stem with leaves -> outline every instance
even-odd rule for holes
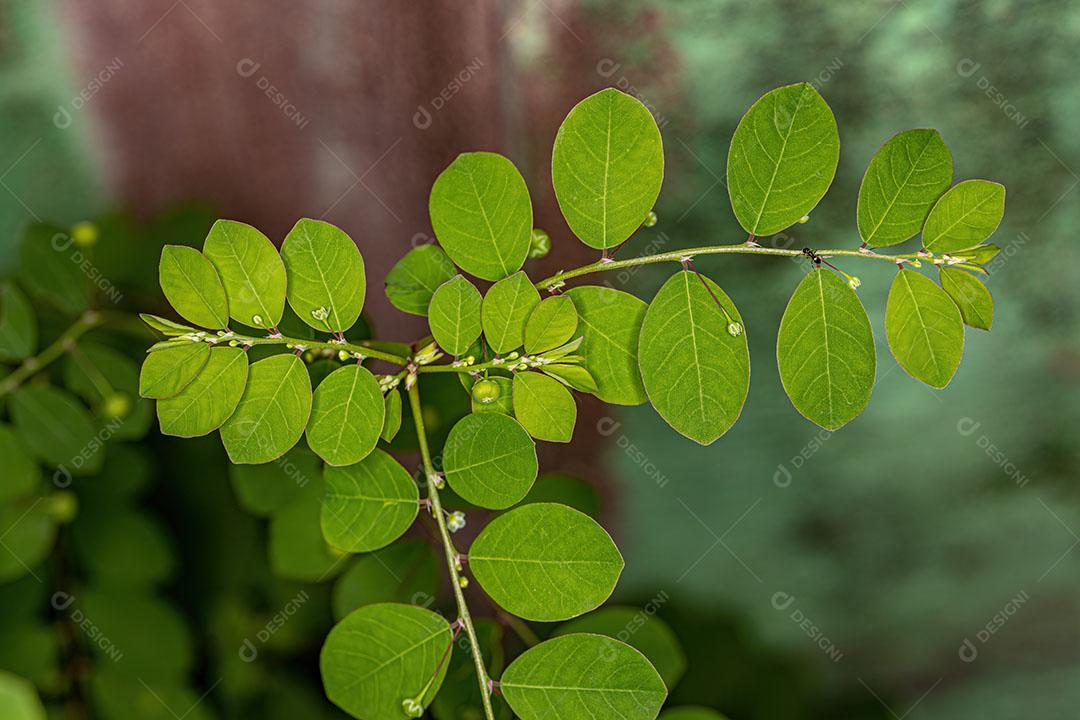
[[[91,310],[85,312],[52,343],[38,354],[27,359],[0,382],[0,398],[13,391],[31,377],[75,348],[77,340],[87,332],[103,324],[108,319],[106,315],[98,311]]]
[[[436,482],[438,477],[432,462],[423,420],[418,384],[413,384],[408,391],[410,406],[416,429],[432,513],[438,526],[444,550],[452,587],[457,604],[459,616],[470,642],[486,719],[495,720],[490,698],[490,679],[486,670],[470,612],[462,592],[461,577],[458,570],[459,556],[454,546],[446,523]]]

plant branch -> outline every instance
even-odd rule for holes
[[[77,340],[87,332],[103,324],[110,316],[99,311],[90,310],[85,312],[52,343],[37,355],[26,359],[14,370],[0,381],[0,397],[7,395],[28,379],[45,368],[68,352],[75,348]]]
[[[469,609],[463,595],[458,568],[458,554],[453,544],[446,523],[439,494],[434,480],[437,476],[433,465],[424,427],[418,384],[413,384],[408,391],[410,406],[416,428],[432,513],[438,526],[441,537],[452,587],[457,604],[459,616],[471,644],[486,720],[495,720],[489,693],[489,677],[487,673]]]
[[[257,337],[234,333],[225,337],[229,340],[235,340],[242,344],[253,346],[262,345],[286,345],[294,347],[298,346],[309,349],[327,349],[337,351],[343,350],[350,353],[358,353],[367,358],[379,359],[404,367],[408,362],[407,358],[371,347],[363,343],[310,340],[288,337],[280,335]]]
[[[684,249],[675,251],[619,260],[600,261],[557,273],[536,283],[536,287],[542,290],[560,286],[563,281],[573,278],[595,273],[643,265],[667,262],[680,262],[685,258],[691,258],[702,255],[725,254],[743,254],[788,257],[803,256],[802,250],[763,247],[742,243],[731,245],[718,245]],[[821,257],[854,257],[877,260],[893,263],[908,261],[919,257],[918,253],[891,255],[879,254],[873,251],[854,249],[823,249],[814,251]]]

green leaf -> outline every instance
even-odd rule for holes
[[[535,444],[523,427],[511,417],[498,413],[472,413],[459,420],[451,430],[444,447],[443,468],[451,488],[466,501],[477,506],[492,509],[504,509],[518,503],[528,492],[537,477],[538,467]]]
[[[306,434],[308,446],[330,465],[338,466],[351,465],[360,461],[374,449],[382,432],[385,418],[385,405],[379,383],[371,372],[358,364],[348,364],[337,369],[324,379],[316,388],[311,406],[311,415]]]
[[[211,353],[209,344],[201,342],[189,342],[185,344],[167,348],[149,353],[143,363],[140,373],[139,394],[144,398],[167,399],[178,394],[193,382],[207,364]]]
[[[222,329],[228,327],[229,307],[224,287],[216,269],[209,259],[196,249],[185,246],[167,245],[163,248],[159,264],[159,281],[166,298],[174,309],[186,320],[198,326],[211,329]]]
[[[33,456],[51,467],[64,469],[73,475],[92,475],[100,471],[104,458],[104,440],[99,438],[99,429],[82,404],[69,392],[47,385],[29,385],[19,389],[11,397],[9,403],[14,428],[23,445]]]
[[[565,294],[574,302],[580,321],[578,332],[584,338],[579,350],[584,359],[583,365],[595,380],[598,389],[595,395],[604,402],[622,405],[637,405],[645,402],[647,398],[638,365],[638,350],[640,331],[648,306],[637,297],[614,289],[596,286],[584,286],[571,289]]]
[[[456,275],[437,289],[432,298],[428,311],[430,325],[434,339],[444,351],[456,357],[464,355],[482,333],[481,318],[482,297],[474,285],[461,275]]]
[[[507,415],[513,415],[513,395],[511,378],[495,375],[485,378],[499,387],[499,395],[494,401],[485,403],[477,401],[475,397],[471,397],[471,412],[476,413],[499,413]]]
[[[322,464],[319,458],[307,448],[296,446],[275,462],[261,465],[229,465],[229,476],[240,506],[246,511],[259,516],[267,516],[288,505],[311,483],[317,483],[322,473]]]
[[[253,226],[234,221],[218,220],[212,227],[205,241],[203,252],[216,268],[225,287],[230,317],[245,325],[265,329],[274,328],[280,321],[283,313],[286,294],[286,272],[280,256],[268,238]]]
[[[323,536],[320,525],[322,500],[324,485],[321,475],[302,487],[301,492],[273,513],[271,517],[269,535],[269,552],[271,569],[276,577],[301,582],[323,582],[345,568],[342,552],[329,546]]]
[[[933,205],[950,186],[953,172],[952,156],[940,134],[933,129],[916,129],[899,133],[889,140],[877,153],[870,162],[859,190],[857,215],[860,237],[870,246],[885,247],[899,244],[917,235]]]
[[[302,360],[294,354],[272,356],[252,364],[246,388],[235,411],[221,427],[221,437],[231,462],[256,464],[271,461],[281,456],[298,442],[308,421],[312,405],[312,394],[309,376]]]
[[[533,503],[516,508],[492,520],[476,538],[469,550],[469,566],[477,580],[490,597],[507,611],[524,619],[543,622],[567,620],[599,607],[611,594],[624,566],[621,554],[604,529],[590,517],[563,505],[547,503]]]
[[[166,582],[174,575],[177,563],[162,526],[148,515],[135,511],[126,511],[122,513],[93,513],[81,514],[72,526],[72,547],[81,564],[81,572],[85,573],[92,586],[139,592],[152,592],[155,586]]]
[[[668,279],[650,304],[641,328],[639,359],[641,373],[648,396],[656,410],[677,431],[703,445],[709,444],[727,432],[739,417],[748,392],[750,371],[746,334],[742,329],[742,319],[729,297],[712,281],[685,270]],[[734,323],[738,323],[740,330],[734,337],[729,331],[729,321],[712,296],[721,302]]]
[[[452,646],[452,631],[447,621],[435,613],[415,606],[387,603],[366,606],[354,611],[333,627],[324,643],[320,656],[320,668],[327,697],[336,705],[355,717],[367,720],[401,720],[408,717],[403,710],[403,701],[416,698],[424,708],[431,703],[445,676],[447,663],[441,661]]]
[[[196,329],[155,315],[142,313],[138,316],[150,327],[168,337],[174,337],[194,332]]]
[[[286,237],[281,247],[281,258],[287,274],[287,297],[289,304],[301,320],[319,331],[344,332],[355,324],[363,308],[366,291],[365,267],[361,254],[351,238],[338,227],[325,222],[305,218],[298,221]]]
[[[437,178],[432,188],[429,203],[431,222],[439,243],[457,266],[480,279],[495,281],[508,276],[521,268],[529,250],[532,226],[532,207],[527,186],[513,163],[503,156],[487,151],[460,154]]]
[[[583,100],[572,109],[560,127],[554,143],[552,158],[552,180],[558,203],[572,231],[588,246],[596,249],[609,248],[620,244],[638,229],[654,206],[663,181],[664,161],[661,135],[653,116],[640,101],[613,88],[607,88]]]
[[[247,356],[242,349],[230,347],[214,347],[205,366],[195,380],[176,396],[158,402],[157,411],[160,427],[163,434],[189,438],[208,434],[222,425],[233,413],[243,394],[248,376]]]
[[[962,270],[939,266],[941,286],[956,304],[966,325],[979,329],[990,330],[992,326],[994,310],[992,295],[986,285],[971,274]]]
[[[726,716],[711,709],[702,707],[690,706],[681,706],[667,709],[660,715],[659,720],[727,720]]]
[[[25,229],[20,248],[20,279],[25,289],[32,295],[43,300],[64,313],[74,315],[81,313],[89,308],[88,279],[83,273],[82,267],[86,259],[79,248],[74,245],[69,235],[59,227],[42,223],[32,223]]]
[[[392,389],[387,392],[384,401],[384,420],[383,427],[381,431],[381,438],[388,443],[392,441],[400,429],[402,422],[402,401],[400,392],[396,389]]]
[[[40,473],[38,467],[12,428],[5,424],[0,423],[0,458],[3,458],[4,482],[0,484],[0,503],[27,496],[32,493],[40,478]]]
[[[503,674],[500,684],[504,697],[521,720],[595,720],[599,718],[619,718],[623,720],[654,720],[668,693],[659,674],[639,651],[614,639],[598,635],[573,634],[546,641],[528,650],[516,659]]]
[[[482,324],[485,337],[493,350],[497,353],[505,353],[520,347],[524,341],[524,333],[527,320],[533,310],[540,302],[539,294],[525,273],[519,272],[494,284],[488,291],[483,300],[482,307]]]
[[[943,195],[934,206],[926,220],[922,236],[924,248],[935,253],[949,253],[974,247],[987,239],[998,227],[1004,214],[1005,196],[1005,187],[999,183],[983,180],[967,180],[956,185]]]
[[[66,357],[63,366],[64,378],[68,388],[80,395],[94,408],[95,413],[106,426],[102,433],[103,439],[132,440],[140,439],[148,432],[153,419],[153,404],[150,400],[139,397],[139,368],[136,362],[126,355],[108,346],[83,340]],[[122,406],[123,412],[118,415],[114,410],[116,402]]]
[[[569,442],[572,437],[577,415],[577,408],[573,397],[569,390],[559,381],[542,374],[533,372],[520,372],[515,375],[513,382],[513,404],[515,417],[534,438],[555,442]]]
[[[16,285],[10,282],[0,282],[0,360],[5,362],[20,361],[34,354],[38,345],[38,330],[36,316],[29,300]]]
[[[892,283],[886,306],[886,334],[890,348],[899,365],[911,376],[933,387],[942,388],[948,385],[960,362],[964,343],[963,321],[959,310],[949,295],[928,278],[912,270],[901,269]]]
[[[770,236],[794,224],[814,209],[831,185],[839,159],[839,135],[832,111],[815,88],[807,82],[774,89],[759,99],[742,118],[732,138],[727,165],[727,183],[732,206],[740,225],[750,234],[759,237]]]
[[[47,503],[34,499],[26,498],[19,501],[0,505],[0,537],[3,541],[0,554],[0,583],[5,583],[31,572],[48,558],[54,544],[56,533],[56,522],[47,509]],[[41,570],[35,573],[40,578]]]
[[[324,536],[331,545],[347,552],[370,552],[390,544],[408,530],[417,516],[419,500],[417,486],[409,472],[388,454],[376,449],[361,462],[345,467],[327,467],[324,472],[325,490],[321,515],[321,525]]]
[[[986,244],[977,246],[959,253],[949,253],[954,257],[961,259],[966,262],[978,265],[984,265],[997,256],[1000,251],[999,247],[993,244]]]
[[[572,299],[565,296],[556,296],[545,299],[533,309],[527,321],[524,336],[525,351],[530,354],[539,354],[563,345],[573,337],[578,325],[578,315]]]
[[[586,633],[610,637],[626,643],[644,655],[658,672],[667,688],[673,688],[681,678],[686,669],[687,659],[675,634],[668,625],[655,615],[656,603],[650,603],[644,608],[612,606],[602,608],[592,613],[559,626],[553,636],[558,637],[573,634]]]
[[[777,357],[780,375],[784,388],[796,409],[809,420],[828,430],[836,430],[861,413],[867,405],[875,382],[876,354],[873,333],[866,313],[855,291],[835,272],[818,268],[808,272],[791,297],[782,319],[777,340]]]
[[[5,671],[0,671],[0,716],[8,720],[46,720],[46,713],[34,687],[28,680]]]
[[[540,367],[541,371],[569,387],[583,392],[596,393],[598,389],[597,383],[588,370],[578,365],[560,364],[550,364]]]
[[[332,599],[334,618],[339,620],[361,606],[385,602],[396,602],[421,605],[428,605],[436,600],[441,580],[439,558],[431,545],[425,540],[405,539],[375,552],[358,557],[352,566],[334,585]]]
[[[392,267],[385,279],[385,293],[393,306],[404,312],[426,317],[431,298],[437,288],[456,274],[456,268],[443,250],[436,245],[430,244],[414,248]]]
[[[177,611],[163,600],[147,595],[125,591],[86,587],[80,590],[69,612],[79,611],[84,618],[93,618],[93,623],[99,631],[97,642],[88,643],[96,668],[109,667],[152,684],[157,682],[178,681],[186,677],[192,666],[193,651],[191,634]],[[153,634],[148,638],[147,628],[153,628]]]

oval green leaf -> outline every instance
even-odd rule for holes
[[[941,286],[956,304],[966,325],[977,329],[990,330],[992,326],[994,310],[992,295],[986,285],[973,275],[963,270],[941,266],[939,270],[940,274]]]
[[[611,596],[624,565],[623,558],[607,533],[595,520],[566,506],[552,503],[533,503],[518,507],[492,520],[476,538],[469,550],[469,566],[478,581],[491,598],[508,612],[528,620],[543,622],[567,620],[595,609]]]
[[[582,363],[595,380],[597,397],[607,403],[623,405],[643,404],[647,399],[638,364],[638,349],[641,326],[648,308],[647,304],[633,295],[609,288],[596,286],[584,286],[571,289],[565,295],[573,301],[580,320],[578,333],[584,338],[579,350],[584,359]]]
[[[167,245],[163,248],[159,264],[159,282],[164,293],[171,306],[186,320],[204,328],[219,329],[228,327],[229,307],[224,287],[216,269],[209,259],[196,249],[185,246]]]
[[[0,361],[11,362],[20,361],[34,354],[37,348],[38,340],[37,320],[31,303],[24,293],[11,282],[0,282]]]
[[[290,306],[301,320],[318,331],[344,332],[355,324],[363,308],[366,290],[365,266],[361,254],[351,238],[339,228],[326,222],[305,218],[298,221],[286,237],[281,247],[281,258],[287,274],[287,298]]]
[[[336,369],[319,384],[314,393],[306,436],[309,447],[331,466],[351,465],[360,461],[374,449],[383,430],[385,405],[379,384],[371,372],[358,364],[349,364]]]
[[[388,443],[392,441],[400,429],[402,422],[402,404],[401,393],[396,389],[392,389],[387,392],[384,401],[384,421],[381,433],[381,438]]]
[[[554,442],[570,442],[576,422],[577,408],[573,396],[562,383],[555,379],[536,372],[519,372],[514,376],[512,397],[515,417],[533,438]]]
[[[863,242],[875,247],[885,247],[895,245],[914,237],[922,227],[932,206],[951,185],[953,170],[952,156],[941,135],[933,129],[916,129],[898,133],[878,151],[870,162],[859,189],[857,215],[859,232]]]
[[[157,411],[160,427],[163,434],[189,438],[204,435],[220,427],[233,413],[243,394],[248,375],[247,357],[242,349],[230,347],[215,347],[210,350],[210,354],[205,366],[195,379],[177,395],[158,402]]]
[[[456,274],[456,268],[444,251],[433,243],[413,248],[391,268],[385,279],[385,292],[392,305],[403,312],[423,316],[427,315],[429,304],[432,296],[437,288]]]
[[[429,210],[433,228],[440,244],[456,265],[476,277],[494,281],[508,276],[521,268],[529,251],[533,214],[528,189],[523,178],[510,160],[498,154],[487,152],[462,153],[436,179],[430,195]]]
[[[482,297],[474,285],[461,275],[456,275],[438,288],[432,297],[428,312],[433,337],[442,349],[455,357],[464,355],[482,333],[481,316]]]
[[[207,364],[211,353],[210,345],[202,342],[192,342],[187,344],[170,347],[149,353],[143,363],[140,373],[139,392],[143,398],[164,399],[177,395],[193,382]]]
[[[727,183],[733,210],[741,226],[753,236],[770,236],[794,224],[815,207],[827,191],[833,179],[839,158],[839,138],[834,114],[816,89],[807,82],[774,89],[761,97],[742,118],[732,138],[727,165]]]
[[[408,530],[417,516],[419,500],[417,486],[412,477],[394,458],[381,450],[375,450],[361,462],[345,467],[327,467],[324,472],[325,488],[321,514],[321,525],[324,536],[331,545],[347,552],[370,552],[390,544]]]
[[[216,268],[225,287],[230,317],[245,325],[265,329],[274,328],[280,321],[283,313],[286,294],[286,272],[280,256],[271,241],[257,229],[247,224],[226,220],[218,220],[212,227],[205,241],[203,252]]]
[[[429,610],[409,605],[385,603],[365,606],[351,613],[333,627],[324,643],[320,656],[320,670],[327,697],[336,705],[357,718],[368,720],[402,720],[407,717],[403,710],[403,701],[416,698],[424,708],[433,700],[445,676],[447,665],[442,659],[452,645],[452,631],[446,620]]]
[[[451,488],[466,501],[477,506],[492,509],[505,509],[521,501],[526,495],[537,477],[538,465],[535,444],[526,431],[516,420],[500,412],[470,413],[457,422],[451,430],[444,447],[443,468]]]
[[[1004,214],[1005,196],[1005,187],[1001,184],[985,180],[966,180],[954,186],[937,201],[926,220],[922,237],[924,248],[935,253],[948,253],[975,247],[987,239],[997,228]]]
[[[745,330],[734,336],[728,332],[729,321],[717,305],[717,299],[742,330],[742,319],[729,297],[711,280],[684,270],[668,279],[650,304],[642,324],[639,357],[641,373],[649,399],[660,415],[677,431],[703,445],[709,444],[727,432],[739,417],[749,389],[750,366]]]
[[[594,393],[598,391],[597,383],[588,370],[578,365],[562,364],[549,364],[541,367],[541,371],[561,382],[568,387],[584,392]]]
[[[104,444],[98,437],[99,429],[83,405],[70,392],[47,385],[28,385],[17,390],[9,400],[13,426],[24,447],[35,457],[51,467],[64,469],[73,475],[95,474],[100,470],[104,459]]]
[[[505,353],[522,346],[527,319],[533,310],[540,302],[540,295],[524,272],[519,272],[496,283],[489,289],[482,302],[482,324],[484,335],[492,349],[497,353]]]
[[[613,88],[608,88],[584,99],[572,109],[560,127],[554,143],[552,158],[552,180],[558,203],[572,231],[589,247],[600,249],[613,247],[624,241],[639,228],[656,201],[663,181],[664,161],[661,135],[654,118],[647,108],[635,98]]]
[[[546,641],[522,653],[504,672],[500,684],[504,696],[520,720],[595,720],[599,718],[619,718],[623,720],[654,720],[668,694],[662,679],[646,657],[630,646],[608,637],[588,634],[572,634]]]
[[[578,325],[578,314],[573,301],[567,296],[554,296],[541,301],[532,311],[527,321],[524,336],[525,351],[530,354],[539,354],[562,345],[573,338]]]
[[[280,457],[298,442],[308,421],[312,404],[312,394],[309,377],[303,361],[292,353],[270,357],[252,364],[246,387],[235,411],[221,427],[222,440],[231,461],[238,464],[254,464],[268,462]]]
[[[0,503],[29,495],[35,488],[40,478],[40,470],[12,428],[5,424],[0,423],[0,455],[3,459],[4,467],[4,482],[0,484]]]
[[[936,388],[943,388],[948,385],[961,360],[964,343],[963,321],[957,306],[945,291],[924,275],[911,270],[904,269],[899,271],[891,287],[886,306],[886,334],[890,349],[900,366],[912,377]]]
[[[777,338],[777,357],[780,375],[785,390],[797,410],[809,420],[828,430],[836,430],[861,413],[867,405],[875,382],[876,356],[873,333],[866,313],[854,290],[837,273],[819,268],[810,271],[799,284],[785,310]]]

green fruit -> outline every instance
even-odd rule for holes
[[[127,416],[130,412],[132,408],[132,403],[130,397],[123,393],[117,392],[106,397],[102,405],[102,412],[106,417],[113,418],[122,418]]]
[[[490,404],[498,400],[501,395],[501,389],[498,383],[492,380],[486,379],[476,382],[472,389],[472,399],[478,403],[485,405]]]
[[[85,221],[78,223],[72,227],[71,234],[75,244],[82,248],[87,248],[96,244],[99,237],[99,228],[93,223]]]

